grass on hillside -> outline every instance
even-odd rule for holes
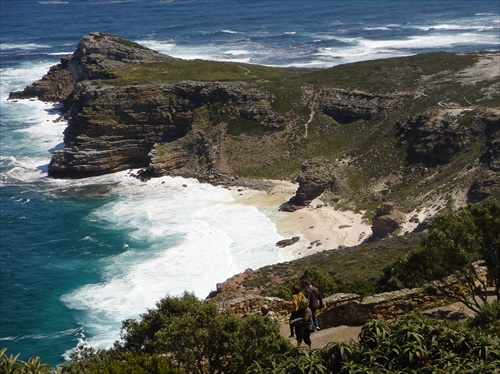
[[[113,72],[118,78],[106,81],[109,84],[122,86],[140,84],[174,83],[187,80],[207,82],[211,82],[215,81],[224,82],[238,81],[249,82],[260,80],[283,80],[297,77],[297,74],[291,70],[240,63],[208,61],[196,59],[197,60],[174,60],[162,62],[148,63],[128,66],[124,68],[117,69]]]
[[[457,54],[438,52],[407,57],[361,62],[337,66],[327,69],[298,69],[278,68],[240,63],[197,60],[177,60],[129,66],[112,71],[118,78],[99,81],[95,85],[116,85],[121,86],[166,83],[171,84],[185,80],[205,82],[247,82],[249,89],[256,89],[269,94],[271,107],[284,122],[260,123],[258,119],[219,115],[214,102],[211,109],[204,112],[196,110],[196,129],[210,137],[211,128],[225,129],[226,139],[221,153],[222,163],[232,173],[241,177],[256,178],[295,179],[303,161],[315,156],[324,156],[331,160],[346,160],[347,167],[338,171],[350,190],[350,197],[357,209],[372,206],[374,198],[367,193],[372,182],[378,180],[381,175],[387,177],[377,196],[403,203],[399,197],[412,195],[418,186],[421,195],[431,190],[453,184],[452,177],[467,161],[478,157],[478,151],[461,153],[445,170],[436,168],[436,177],[423,184],[417,175],[405,174],[405,149],[393,147],[396,142],[395,124],[431,107],[435,107],[442,101],[467,106],[480,100],[480,105],[494,104],[496,96],[492,94],[490,100],[482,91],[483,85],[490,90],[494,87],[491,82],[479,82],[474,85],[465,85],[450,75],[473,65],[478,61],[480,54]],[[341,124],[319,110],[307,106],[303,89],[307,85],[363,91],[378,94],[391,95],[392,106],[371,121],[360,120],[350,123]],[[471,119],[466,116],[458,122],[462,126],[468,126]],[[99,120],[103,115],[92,113]],[[410,212],[414,207],[406,206]]]
[[[292,261],[264,267],[257,270],[252,277],[248,279],[242,284],[247,287],[258,287],[262,295],[269,295],[279,290],[281,283],[277,282],[270,282],[273,275],[277,275],[282,279],[293,277],[300,277],[306,268],[312,268],[328,274],[348,284],[358,284],[369,282],[373,284],[382,274],[385,267],[393,263],[395,259],[413,250],[418,249],[424,234],[410,234],[388,238],[380,241],[363,243],[357,246],[340,249],[328,248],[328,243],[323,243],[324,251]]]

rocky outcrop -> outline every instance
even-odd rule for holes
[[[374,240],[380,239],[397,232],[405,221],[405,217],[402,213],[397,211],[395,202],[385,202],[376,209],[376,214],[372,221],[372,235],[371,239]]]
[[[78,178],[109,173],[116,171],[147,166],[149,162],[148,154],[155,143],[184,135],[190,125],[184,121],[177,121],[171,116],[168,105],[165,101],[164,92],[169,87],[163,86],[149,86],[116,88],[112,87],[97,88],[86,81],[76,85],[69,111],[69,126],[65,129],[64,148],[55,152],[49,165],[49,175],[55,177],[65,177]]]
[[[77,81],[116,78],[113,70],[130,64],[135,65],[148,62],[153,62],[168,61],[174,58],[149,49],[138,44],[112,35],[100,32],[93,32],[81,39],[76,49],[68,63],[68,67],[72,74],[73,78]]]
[[[93,32],[81,39],[76,50],[72,55],[63,57],[58,65],[52,67],[42,79],[26,87],[23,91],[10,93],[9,98],[14,99],[38,97],[41,101],[54,102],[65,102],[73,91],[75,83],[85,80],[105,79],[114,78],[113,70],[130,64],[138,64],[148,62],[170,61],[174,58],[164,55],[127,40],[108,34],[100,32]]]
[[[483,124],[485,129],[484,133],[486,146],[480,158],[480,162],[486,166],[480,175],[475,178],[467,193],[468,202],[477,203],[497,194],[499,189],[500,179],[500,109],[481,108],[472,115],[472,121]]]
[[[406,146],[407,154],[407,162],[410,164],[420,163],[428,167],[433,167],[445,164],[450,163],[453,157],[463,150],[471,145],[473,139],[484,134],[484,124],[479,120],[477,116],[472,116],[469,110],[443,109],[432,109],[432,110],[412,118],[400,126],[399,130],[400,140],[400,145]]]
[[[64,56],[59,64],[50,68],[49,72],[42,77],[42,79],[31,84],[22,91],[11,92],[9,95],[10,100],[36,98],[46,102],[64,102],[70,95],[73,91],[74,86],[76,82],[71,73],[68,67],[69,58]]]
[[[477,123],[482,123],[485,125],[486,145],[484,152],[480,158],[481,162],[485,163],[492,172],[500,172],[500,109],[481,108],[473,115],[472,120]]]
[[[330,162],[325,157],[319,157],[304,162],[301,167],[301,171],[297,179],[299,187],[295,195],[289,200],[288,204],[292,206],[299,207],[308,206],[313,200],[317,198],[327,189],[332,187],[335,182],[334,169]],[[286,206],[281,209],[283,210],[287,210]]]
[[[356,91],[349,91],[329,88],[324,90],[321,96],[321,100],[319,104],[319,110],[332,118],[339,123],[346,124],[354,122],[358,120],[370,120],[374,118],[390,106],[394,99],[388,96],[369,94],[371,93]]]

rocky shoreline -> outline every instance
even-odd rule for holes
[[[82,38],[75,52],[50,69],[46,76],[19,92],[12,92],[9,99],[30,98],[63,103],[68,126],[64,134],[64,148],[53,153],[48,175],[57,178],[81,178],[124,170],[140,168],[139,177],[145,179],[166,174],[197,178],[203,182],[233,186],[245,186],[260,190],[272,188],[264,178],[298,180],[299,188],[285,209],[293,210],[307,205],[320,195],[350,210],[377,202],[396,200],[409,213],[413,208],[444,207],[451,198],[456,206],[500,195],[499,77],[500,53],[436,54],[356,64],[323,70],[301,71],[238,64],[179,60],[109,34],[94,32]],[[365,85],[364,89],[346,89],[355,85]],[[206,75],[200,75],[196,69],[207,71]]]
[[[50,69],[43,78],[19,92],[11,92],[9,99],[37,98],[43,101],[62,103],[64,116],[68,123],[64,136],[65,148],[54,152],[49,167],[49,176],[56,178],[81,178],[132,169],[141,169],[136,176],[145,181],[156,176],[167,175],[196,178],[200,181],[225,186],[241,196],[246,189],[264,192],[267,197],[280,193],[280,199],[275,208],[288,215],[283,226],[299,246],[296,257],[315,254],[323,250],[354,246],[371,238],[378,240],[424,228],[426,220],[440,211],[500,196],[500,76],[500,53],[434,54],[353,64],[321,70],[279,69],[233,63],[182,60],[161,54],[134,43],[109,34],[94,32],[82,38],[75,52]],[[228,281],[230,293],[235,293],[249,274],[243,273]],[[253,193],[248,204],[260,204]],[[368,225],[364,214],[371,211],[371,219]],[[299,182],[287,185],[283,180]]]

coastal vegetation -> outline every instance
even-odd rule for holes
[[[357,343],[331,343],[323,348],[310,351],[292,346],[288,340],[280,336],[277,326],[269,319],[258,315],[239,318],[222,313],[208,312],[204,302],[193,299],[189,294],[177,299],[163,299],[158,305],[158,309],[152,310],[142,316],[142,320],[133,324],[124,321],[125,336],[114,347],[106,350],[82,349],[73,355],[72,360],[57,369],[41,363],[38,357],[31,358],[28,362],[18,361],[16,357],[8,356],[4,350],[0,351],[0,369],[5,373],[61,374],[66,373],[82,374],[143,373],[171,374],[192,373],[246,373],[251,374],[266,373],[395,373],[399,372],[424,373],[496,373],[500,368],[500,341],[498,333],[498,320],[500,316],[500,305],[497,301],[488,305],[466,324],[432,319],[417,313],[411,313],[391,322],[373,320],[363,326]],[[167,333],[167,328],[172,328],[173,336]],[[179,311],[174,305],[179,306],[187,302]],[[497,329],[490,327],[496,323]]]
[[[435,320],[418,313],[411,313],[393,321],[372,320],[363,326],[358,343],[331,343],[323,348],[309,351],[292,346],[289,340],[281,336],[278,325],[270,319],[254,314],[240,317],[227,310],[221,310],[212,301],[203,301],[188,293],[180,297],[165,297],[152,309],[141,315],[140,319],[123,321],[120,340],[110,349],[98,350],[79,346],[69,362],[56,369],[40,363],[39,357],[32,357],[28,362],[17,360],[17,356],[8,356],[5,349],[1,351],[0,368],[6,373],[186,373],[346,373],[351,372],[376,373],[411,372],[415,373],[494,372],[500,369],[500,334],[499,265],[498,250],[500,242],[500,201],[489,201],[483,204],[466,206],[455,213],[437,216],[430,226],[421,248],[396,260],[379,278],[379,286],[394,288],[420,284],[453,274],[462,282],[461,292],[454,296],[473,308],[477,314],[464,323]],[[327,294],[337,292],[342,282],[321,270],[306,269],[301,276],[310,279]],[[489,279],[497,298],[491,302],[481,296],[488,293],[487,286],[479,277],[473,264],[479,260],[483,261],[489,271]],[[437,290],[449,297],[451,290]]]

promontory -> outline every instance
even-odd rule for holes
[[[303,206],[321,194],[332,203],[344,208],[373,209],[386,201],[396,202],[406,213],[421,206],[435,205],[439,208],[479,201],[500,196],[500,79],[499,74],[500,54],[495,52],[448,53],[440,52],[406,57],[356,63],[320,69],[276,68],[239,63],[179,59],[164,55],[127,40],[100,32],[94,32],[82,38],[73,54],[64,58],[41,79],[19,92],[11,92],[10,99],[32,98],[64,104],[63,113],[68,122],[64,135],[64,148],[53,153],[48,174],[55,178],[81,178],[130,169],[140,169],[139,177],[146,179],[165,174],[192,177],[213,183],[243,183],[250,180],[275,179],[298,180],[300,188],[289,204]]]

